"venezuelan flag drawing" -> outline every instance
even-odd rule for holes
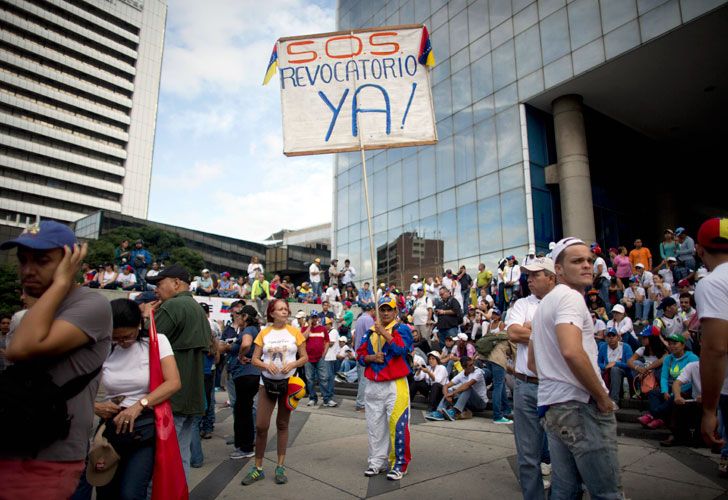
[[[419,54],[418,59],[419,63],[431,68],[435,66],[435,58],[433,53],[430,39],[428,31],[426,27],[427,26],[423,26],[422,35]]]
[[[275,43],[273,49],[267,70],[263,81],[263,85],[266,85],[277,71],[278,63],[277,47],[277,43]]]

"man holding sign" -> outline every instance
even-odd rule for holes
[[[368,466],[364,473],[369,478],[387,470],[387,460],[389,456],[389,464],[387,478],[391,480],[400,480],[407,472],[408,464],[411,458],[410,451],[409,412],[410,399],[407,377],[412,372],[405,358],[412,349],[412,338],[409,328],[397,322],[397,309],[395,300],[387,295],[378,301],[379,313],[379,320],[365,335],[357,352],[358,362],[366,367],[364,375],[367,379],[365,394],[369,449]]]

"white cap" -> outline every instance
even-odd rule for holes
[[[345,336],[341,336],[337,339],[341,342],[344,341],[342,342],[347,342],[348,340],[349,339]]]
[[[462,332],[457,334],[457,339],[461,340],[466,341],[468,340],[468,336],[464,333],[463,334]]]
[[[209,270],[209,269],[206,268],[201,271],[202,274],[211,272]]]
[[[634,266],[637,268],[643,268],[643,269],[645,268],[644,264],[640,263],[638,263]]]
[[[666,260],[669,261],[677,262],[677,259],[675,257],[671,256],[669,258],[668,256]]]
[[[526,265],[520,265],[521,272],[529,272],[548,271],[552,273],[555,273],[554,263],[553,260],[547,257],[540,257],[532,260]]]
[[[419,279],[419,276],[418,275],[414,275],[412,278],[416,280],[417,279]]]
[[[584,241],[580,239],[573,237],[567,237],[560,240],[556,243],[552,252],[552,258],[554,262],[557,260],[559,255],[567,248],[574,245],[580,244],[585,245]]]
[[[615,312],[623,314],[626,312],[624,306],[620,304],[615,304],[617,305],[613,306],[612,310],[613,314]]]
[[[299,310],[295,315],[295,318],[300,319],[305,317],[306,315],[306,314],[303,310]]]
[[[437,358],[438,360],[441,359],[441,355],[439,351],[430,351],[428,354],[428,356],[433,356]]]

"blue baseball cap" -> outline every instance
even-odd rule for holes
[[[388,295],[384,295],[379,299],[378,303],[378,307],[380,308],[384,306],[388,306],[394,310],[398,309],[397,308],[396,302],[394,298]]]
[[[619,332],[613,327],[611,327],[606,330],[606,335],[615,335],[615,336],[619,335]]]
[[[74,233],[68,226],[55,221],[48,220],[27,227],[17,238],[3,242],[0,246],[0,250],[5,250],[20,246],[35,250],[49,250],[66,246],[71,247],[78,242]]]

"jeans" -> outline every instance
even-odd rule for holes
[[[653,309],[654,304],[652,300],[645,299],[640,303],[635,301],[635,319],[644,321],[648,321],[649,316]]]
[[[257,309],[260,315],[264,318],[266,318],[268,304],[268,300],[267,298],[263,299],[262,300],[259,295],[255,300],[256,301]]]
[[[328,375],[327,379],[326,388],[322,389],[324,398],[324,402],[333,399],[334,390],[335,386],[336,362],[335,360],[331,361],[324,361],[325,367],[326,365]]]
[[[463,392],[459,393],[453,407],[461,413],[466,409],[477,411],[485,410],[487,405],[487,400],[483,400],[471,387]],[[444,396],[437,407],[438,410],[443,410],[447,408],[448,404]],[[454,387],[452,387],[449,392],[453,391]]]
[[[234,419],[234,443],[236,448],[246,452],[252,451],[254,446],[255,432],[254,406],[255,398],[259,390],[260,376],[256,375],[245,375],[237,378],[234,381],[236,388],[236,400],[233,413]]]
[[[651,391],[648,395],[649,406],[650,414],[655,418],[659,418],[665,420],[669,418],[671,414],[672,407],[674,403],[674,396],[671,395],[666,401],[659,387],[656,389]]]
[[[492,404],[493,408],[493,420],[499,420],[512,413],[511,407],[507,397],[505,379],[506,372],[504,368],[487,360],[486,365],[492,376],[493,381],[492,394],[493,400]]]
[[[215,418],[215,404],[214,387],[215,369],[212,373],[204,375],[205,392],[207,408],[205,415],[202,418],[200,425],[200,432],[211,432],[214,430]]]
[[[440,343],[440,349],[444,348],[445,342],[445,337],[451,337],[455,336],[459,333],[458,327],[446,328],[438,328],[438,335]]]
[[[201,467],[204,461],[204,454],[202,448],[200,432],[199,431],[203,417],[196,416],[198,417],[194,417],[193,430],[191,434],[190,453],[190,465],[196,467]]]
[[[629,369],[625,370],[615,365],[609,371],[609,394],[611,399],[618,405],[624,378],[629,376],[630,372]],[[629,393],[624,396],[629,398]]]
[[[368,381],[364,375],[365,367],[357,362],[357,372],[358,386],[355,406],[358,409],[363,409],[365,406],[365,393],[366,385]]]
[[[174,418],[175,428],[186,478],[189,481],[189,471],[191,460],[191,446],[193,432],[199,434],[197,425],[196,425],[198,417],[190,415],[174,414]]]
[[[609,288],[610,280],[605,278],[601,278],[600,281],[598,291],[599,296],[604,302],[607,314],[611,314],[612,305],[609,299]]]
[[[539,422],[537,402],[538,385],[516,379],[516,384],[514,392],[514,425],[513,429],[517,452],[518,474],[524,500],[541,500],[545,498],[543,482],[540,466],[542,459],[545,433]]]
[[[355,361],[350,359],[346,359],[342,361],[339,372],[340,371],[345,372],[347,372],[353,369],[357,368],[358,363]]]
[[[146,499],[149,485],[152,478],[154,466],[154,455],[155,447],[153,442],[147,446],[143,446],[122,458],[112,480],[105,486],[96,488],[96,496],[97,500],[116,499]]]
[[[306,389],[309,396],[309,399],[315,402],[319,400],[315,390],[315,379],[318,378],[319,386],[322,392],[323,399],[324,403],[328,403],[333,394],[333,388],[329,388],[329,370],[325,360],[323,358],[315,363],[307,362],[305,366],[306,384]]]
[[[582,483],[585,484],[592,500],[623,499],[620,472],[617,454],[616,431],[616,419],[614,413],[604,414],[599,411],[595,404],[572,401],[551,405],[541,422],[547,433],[552,465],[552,478],[550,499],[554,500],[582,498]]]
[[[313,282],[312,280],[311,284],[313,293],[318,297],[320,297],[322,293],[322,286],[320,281],[318,282]]]

